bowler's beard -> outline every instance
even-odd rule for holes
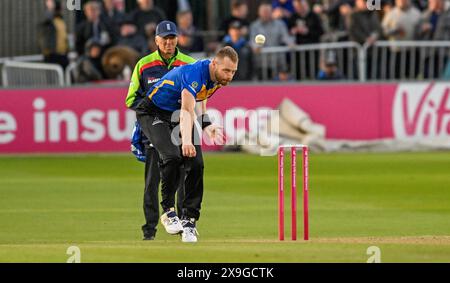
[[[216,70],[214,74],[215,74],[215,77],[217,81],[220,85],[225,86],[229,84],[229,81],[226,80],[220,77],[219,72]]]

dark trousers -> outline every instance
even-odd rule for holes
[[[145,183],[143,207],[146,223],[141,227],[145,236],[150,236],[155,235],[157,226],[159,219],[159,200],[158,191],[160,180],[160,172],[159,165],[160,159],[158,153],[154,147],[146,146],[145,178]],[[180,182],[177,189],[177,211],[180,215],[182,212],[182,203],[184,199],[184,183]],[[180,175],[184,177],[184,168],[180,168]]]
[[[159,154],[160,161],[159,166],[161,174],[161,194],[162,198],[161,205],[164,211],[166,211],[175,206],[175,194],[180,182],[184,181],[184,188],[185,196],[182,205],[182,218],[185,219],[193,218],[197,220],[200,216],[200,211],[203,194],[203,172],[204,168],[201,147],[198,145],[195,146],[197,154],[192,158],[183,157],[181,151],[181,146],[172,141],[172,133],[179,123],[170,122],[172,113],[158,108],[148,99],[143,99],[136,109],[137,119],[141,126],[144,133],[149,139]],[[184,168],[185,176],[182,176],[180,168]],[[174,140],[180,137],[173,134]]]

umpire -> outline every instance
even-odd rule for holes
[[[136,111],[136,107],[142,98],[146,97],[147,91],[167,73],[174,68],[180,66],[195,62],[195,59],[180,52],[177,47],[178,39],[177,27],[172,21],[162,21],[157,26],[155,40],[158,50],[142,58],[136,65],[133,72],[126,100],[126,107]],[[144,201],[143,206],[146,223],[141,227],[144,235],[144,240],[154,240],[159,219],[158,190],[160,179],[160,173],[158,163],[160,159],[157,152],[144,136],[143,138],[145,147],[145,180]],[[179,210],[184,199],[184,188],[183,183],[180,183],[177,192],[177,206]]]

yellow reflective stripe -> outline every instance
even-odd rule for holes
[[[168,80],[164,80],[160,85],[154,88],[154,89],[149,96],[150,100],[152,98],[155,93],[159,90],[159,88],[166,84],[170,84],[168,85],[174,86],[174,81]]]
[[[171,84],[169,85],[174,86],[174,81],[168,80],[164,80],[162,84],[160,86],[164,85],[165,84]]]
[[[155,87],[154,89],[149,96],[150,100],[154,94],[158,91],[158,87]]]

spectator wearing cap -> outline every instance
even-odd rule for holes
[[[85,53],[79,57],[76,63],[76,67],[74,73],[74,83],[84,83],[98,81],[104,79],[103,69],[101,61],[102,51],[102,45],[99,40],[91,39],[86,42],[85,49]]]
[[[239,21],[242,27],[241,29],[242,33],[245,37],[248,37],[250,23],[247,18],[248,16],[248,3],[244,0],[232,0],[231,3],[231,15],[223,20],[219,28],[223,35],[218,39],[222,40],[224,36],[228,33],[229,27],[232,22]]]
[[[247,80],[251,80],[253,75],[252,70],[252,50],[248,41],[245,37],[243,31],[243,27],[240,21],[235,21],[230,23],[227,34],[224,38],[222,42],[223,46],[231,46],[238,54],[240,59],[239,62],[239,67],[234,77],[234,80],[243,81]]]
[[[281,82],[294,82],[295,80],[294,76],[290,73],[288,69],[281,69],[278,73],[278,74],[274,79],[274,81]]]
[[[331,52],[326,52],[324,57],[322,61],[322,67],[317,76],[317,80],[342,80],[346,78],[343,75],[339,70],[337,64],[336,55],[334,52],[330,51]]]
[[[146,37],[147,39],[152,37],[154,33],[156,25],[160,22],[166,19],[165,13],[159,8],[154,6],[154,0],[136,0],[138,4],[138,8],[131,12],[131,16],[138,28],[138,33]]]
[[[191,10],[186,10],[177,13],[178,38],[178,46],[180,50],[186,53],[200,52],[203,51],[203,38],[197,34],[196,28],[193,24],[193,16]]]
[[[157,50],[139,60],[134,69],[127,95],[125,103],[128,108],[135,110],[140,101],[146,98],[147,93],[151,87],[173,68],[195,62],[195,59],[179,51],[177,47],[178,39],[178,32],[175,23],[168,21],[162,21],[156,27],[155,42],[157,46]],[[150,144],[148,140],[144,137],[140,143],[144,144],[145,174],[144,207],[145,224],[141,227],[144,236],[144,240],[154,240],[156,233],[156,229],[159,218],[159,211],[158,190],[160,179],[160,173],[158,165],[159,161],[159,156],[156,150]],[[181,183],[177,193],[177,209],[181,215],[180,211],[184,198],[184,191]]]
[[[59,64],[65,69],[69,62],[67,56],[69,50],[68,43],[68,35],[66,25],[62,16],[61,4],[59,1],[51,0],[45,0],[46,10],[46,19],[38,26],[38,38],[39,46],[44,57],[44,62],[48,63]]]
[[[115,43],[114,32],[109,29],[108,25],[104,23],[100,20],[101,8],[100,3],[96,1],[88,1],[83,7],[84,12],[86,19],[77,25],[76,30],[76,50],[79,54],[83,54],[86,43],[89,39],[93,39],[103,45],[104,50],[105,49]]]
[[[147,43],[145,38],[141,34],[137,33],[137,28],[135,24],[131,18],[129,17],[123,19],[123,20],[120,24],[120,35],[117,45],[123,45],[128,46],[132,48],[138,52],[143,55],[147,50]]]
[[[250,29],[250,38],[254,38],[259,34],[263,34],[266,38],[265,47],[281,46],[286,45],[292,47],[294,44],[294,40],[289,34],[287,27],[281,20],[273,19],[272,16],[272,6],[270,2],[263,2],[258,8],[258,19],[251,24]],[[251,44],[254,54],[254,64],[256,68],[258,78],[261,79],[265,78],[266,73],[271,80],[277,72],[274,71],[286,68],[287,64],[285,54],[276,55],[273,61],[276,65],[265,66],[268,68],[263,71],[263,59],[260,53],[262,47],[258,45],[252,40]]]

